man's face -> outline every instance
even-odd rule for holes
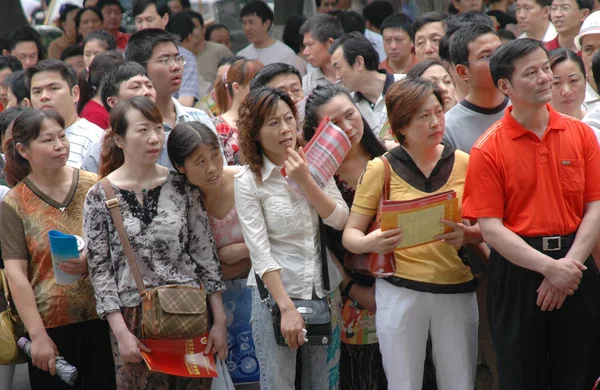
[[[534,0],[516,0],[516,14],[518,23],[522,31],[529,33],[531,31],[537,30],[547,22],[550,11],[549,7],[542,7]]]
[[[242,18],[243,31],[250,43],[258,43],[263,41],[268,35],[268,31],[271,23],[270,20],[267,20],[263,23],[260,17],[254,14],[252,15],[247,15]]]
[[[147,72],[156,90],[157,95],[162,96],[170,96],[180,90],[183,70],[183,64],[172,61],[172,65],[164,66],[160,60],[167,58],[175,58],[179,56],[178,50],[175,44],[171,42],[164,42],[156,45],[152,51],[152,55],[147,64]]]
[[[43,71],[35,74],[31,80],[31,100],[34,109],[54,109],[66,120],[76,115],[75,106],[79,99],[79,90],[77,85],[70,89],[68,84],[61,76],[59,72],[51,71]]]
[[[119,84],[118,95],[116,96],[109,97],[107,101],[110,107],[114,107],[119,102],[128,100],[136,96],[144,96],[148,97],[154,102],[156,98],[156,91],[151,80],[144,75],[137,75]]]
[[[11,55],[19,59],[22,64],[23,69],[27,69],[37,64],[39,59],[38,58],[38,49],[36,43],[32,41],[24,41],[16,44],[14,49],[10,51],[10,55]]]
[[[168,2],[168,6],[172,14],[179,12],[183,10],[183,8],[180,0],[169,0]]]
[[[143,12],[135,17],[135,23],[137,31],[140,31],[146,29],[155,28],[164,30],[169,20],[168,14],[166,14],[162,17],[159,15],[155,4],[150,4]]]
[[[210,37],[210,41],[222,44],[227,47],[231,50],[231,36],[228,30],[224,28],[219,28],[212,30]]]
[[[311,32],[304,34],[303,45],[304,43],[304,49],[303,54],[305,58],[313,67],[318,68],[323,67],[331,62],[331,57],[328,51],[331,42],[323,43],[313,37]]]
[[[384,44],[384,48],[387,58],[394,62],[400,62],[410,57],[413,48],[413,44],[408,33],[404,30],[400,28],[385,28],[382,33]]]
[[[415,52],[419,61],[426,59],[439,59],[439,45],[445,33],[442,22],[433,22],[425,25],[415,32]]]
[[[104,19],[104,29],[108,31],[117,31],[121,27],[122,15],[121,10],[119,6],[115,4],[111,4],[103,7],[101,11]]]
[[[471,11],[477,11],[477,12],[481,11],[482,7],[482,0],[453,0],[452,2],[454,6],[458,11],[459,15],[461,13],[465,13]]]
[[[469,76],[469,85],[478,88],[496,89],[491,76],[489,65],[489,60],[492,53],[502,44],[501,41],[497,35],[492,33],[488,33],[480,36],[468,44],[468,52],[469,50],[468,63],[466,66],[467,72]]]
[[[5,68],[1,70],[0,71],[0,104],[4,107],[6,108],[8,103],[8,99],[7,92],[8,88],[4,86],[4,82],[7,76],[8,77],[12,72],[13,71],[9,68]]]
[[[509,97],[514,105],[543,105],[551,101],[552,97],[552,83],[553,75],[547,55],[543,49],[539,48],[533,52],[514,61],[514,71],[511,82],[505,79],[499,80],[499,89]]]
[[[550,9],[550,17],[558,33],[578,32],[584,19],[589,15],[589,9],[579,9],[579,7],[576,0],[554,0]]]
[[[355,62],[354,66],[350,66],[344,57],[343,47],[340,46],[333,52],[331,60],[332,62],[332,66],[335,71],[335,75],[336,79],[340,82],[347,88],[351,91],[356,91],[357,85],[358,85],[357,81],[360,77],[359,73],[360,73],[357,69],[359,65]]]
[[[581,45],[582,59],[584,63],[586,72],[588,75],[588,79],[593,78],[591,77],[592,71],[591,72],[592,64],[592,60],[594,55],[600,48],[600,34],[591,34],[585,35],[581,38]]]
[[[267,84],[268,87],[276,89],[280,89],[286,92],[294,101],[296,103],[304,98],[304,95],[302,86],[301,81],[297,75],[292,73],[282,74],[273,77]]]
[[[338,1],[336,0],[321,0],[321,5],[322,6],[318,7],[317,13],[326,13],[328,12],[336,9]]]
[[[64,62],[67,64],[72,66],[76,73],[77,74],[79,75],[86,67],[84,60],[84,56],[82,55],[76,55],[78,56],[74,56],[66,58]]]

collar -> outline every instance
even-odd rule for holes
[[[494,115],[504,110],[509,103],[508,97],[505,97],[504,101],[500,105],[496,107],[491,108],[487,108],[481,107],[465,99],[459,102],[460,105],[470,110],[480,114],[487,115]]]
[[[526,129],[513,118],[511,113],[512,113],[513,106],[511,105],[505,110],[505,114],[503,119],[505,126],[510,138],[514,140],[515,139],[530,132],[530,130]],[[549,120],[547,130],[565,130],[566,126],[565,122],[561,115],[552,108],[550,104],[546,104],[546,108],[549,112]]]
[[[585,98],[584,103],[594,102],[600,100],[600,96],[589,83],[590,82],[586,82]]]
[[[263,165],[261,168],[261,173],[262,181],[264,182],[272,173],[276,171],[280,171],[281,167],[276,165],[264,154],[262,156],[263,161]]]
[[[542,40],[542,42],[547,42],[553,40],[557,35],[558,34],[552,22],[549,22],[549,24]],[[519,38],[528,38],[528,34],[525,32],[518,37]]]
[[[387,91],[391,85],[395,82],[395,78],[393,73],[387,72],[386,70],[382,69],[378,69],[377,72],[386,75],[386,77],[381,95],[382,98],[386,95]],[[354,97],[355,102],[358,102],[362,100],[365,100],[371,104],[374,105],[378,102],[371,102],[360,92],[355,90]]]
[[[395,157],[405,162],[413,161],[412,159],[404,147],[398,146],[389,151],[390,155],[391,154]],[[441,143],[445,146],[444,147],[440,160],[444,160],[451,156],[456,152],[456,148],[444,142]]]

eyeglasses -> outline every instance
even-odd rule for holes
[[[154,62],[160,63],[165,67],[170,67],[174,64],[176,64],[182,66],[186,64],[186,61],[184,57],[180,55],[176,56],[168,57],[165,57],[153,60],[146,61],[143,63],[147,63]]]
[[[574,8],[570,5],[566,4],[562,5],[556,5],[551,7],[550,9],[552,13],[556,13],[560,10],[562,13],[566,13],[571,11]]]

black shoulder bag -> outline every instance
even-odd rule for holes
[[[327,345],[331,344],[332,338],[332,331],[330,305],[327,297],[308,300],[292,299],[298,311],[304,320],[307,333],[305,337],[308,341],[303,345]],[[266,302],[272,315],[272,321],[277,344],[283,346],[287,346],[287,341],[281,333],[281,312],[273,297],[271,297],[261,278],[255,272],[255,276],[262,303]],[[323,286],[326,293],[330,293],[329,269],[328,271],[326,238],[325,227],[320,217],[319,220],[322,268]]]

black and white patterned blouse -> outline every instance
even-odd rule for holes
[[[171,172],[165,183],[145,193],[143,206],[138,202],[133,192],[113,187],[119,202],[126,230],[146,289],[169,284],[189,285],[197,287],[201,282],[208,294],[225,289],[221,276],[221,268],[207,214],[202,203],[199,190],[188,183],[183,175]],[[89,270],[96,297],[98,314],[103,317],[124,307],[135,307],[141,303],[140,297],[106,203],[106,196],[101,184],[97,183],[90,190],[85,201],[84,214],[84,238],[86,242]]]

